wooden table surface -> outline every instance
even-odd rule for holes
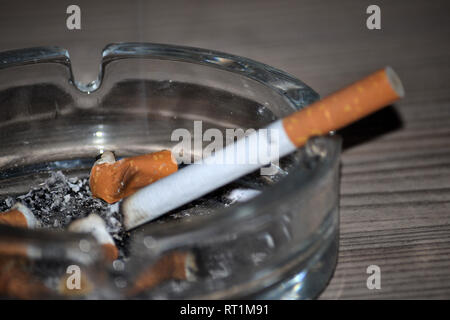
[[[405,86],[406,99],[340,132],[345,140],[342,161],[340,244],[339,260],[334,277],[320,297],[324,299],[371,298],[450,298],[450,21],[448,17],[450,1],[389,1],[381,0],[374,2],[381,7],[381,30],[367,30],[366,25],[366,8],[373,2],[364,0],[322,1],[307,0],[303,1],[128,1],[117,4],[107,1],[76,1],[82,12],[82,31],[68,31],[65,25],[67,1],[17,1],[0,3],[0,50],[43,45],[57,45],[69,49],[77,79],[86,82],[95,78],[102,48],[109,42],[136,41],[167,43],[210,48],[252,58],[284,70],[299,78],[324,95],[385,65],[390,65],[398,72]],[[381,290],[369,290],[366,286],[368,265],[378,265],[381,269]]]

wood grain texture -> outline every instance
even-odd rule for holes
[[[65,29],[65,9],[69,3],[44,1],[24,2],[17,0],[0,4],[0,50],[41,45],[58,45],[69,49],[74,63],[76,77],[84,82],[95,78],[101,48],[110,42],[127,41],[159,42],[210,48],[249,57],[284,70],[303,80],[323,96],[385,65],[391,65],[400,75],[406,90],[406,99],[340,132],[344,138],[344,152],[342,158],[341,208],[341,234],[339,260],[334,277],[320,298],[324,299],[407,298],[450,298],[450,20],[448,16],[450,5],[449,1],[376,1],[382,11],[382,30],[370,31],[365,25],[367,1],[260,1],[129,1],[114,5],[109,1],[77,1],[82,9],[82,31],[70,31]],[[367,290],[366,285],[366,267],[373,264],[380,266],[382,274],[381,290]]]

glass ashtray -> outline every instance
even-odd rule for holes
[[[0,211],[6,211],[17,201],[29,207],[41,223],[41,228],[29,229],[0,225],[0,296],[5,298],[36,299],[232,299],[241,298],[264,299],[307,299],[317,297],[329,281],[336,264],[338,245],[338,223],[340,138],[332,135],[313,138],[295,153],[281,159],[272,175],[263,175],[257,171],[144,225],[128,232],[123,230],[119,204],[110,205],[90,195],[88,179],[90,170],[98,154],[110,149],[119,158],[174,148],[179,141],[173,138],[173,131],[182,127],[192,134],[192,139],[212,127],[224,133],[231,128],[258,129],[318,99],[318,94],[299,80],[272,67],[241,57],[204,49],[145,43],[109,44],[103,51],[98,80],[86,84],[78,83],[73,76],[68,51],[55,47],[43,47],[0,52]],[[94,238],[88,235],[67,232],[66,228],[69,223],[93,212],[98,213],[104,220],[119,249],[119,258],[111,263],[106,263]],[[194,159],[209,141],[204,141],[200,148],[189,150]],[[194,130],[196,123],[201,123],[201,131]]]

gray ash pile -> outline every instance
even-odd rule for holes
[[[107,230],[114,239],[118,247],[123,247],[123,243],[128,236],[124,230],[118,202],[112,205],[94,197],[93,199],[89,186],[89,178],[67,177],[60,171],[50,173],[50,177],[43,183],[38,186],[33,188],[26,194],[14,197],[10,196],[0,200],[0,212],[7,211],[13,206],[15,202],[21,202],[29,208],[40,222],[42,228],[61,229],[66,229],[71,222],[77,219],[85,217],[91,213],[95,212],[103,218],[107,226]]]

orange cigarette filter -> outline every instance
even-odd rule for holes
[[[27,246],[23,243],[6,242],[0,242],[0,296],[4,296],[12,298],[25,299],[35,299],[43,294],[48,294],[49,290],[28,271],[29,263]],[[0,213],[0,223],[12,226],[26,228],[35,228],[38,223],[31,211],[21,203],[17,203],[8,211]]]
[[[23,227],[24,228],[28,227],[28,224],[26,219],[22,212],[16,209],[12,209],[14,210],[8,210],[10,211],[0,213],[0,222],[1,224],[5,224],[13,226]]]
[[[0,297],[6,297],[20,299],[36,299],[42,296],[47,296],[50,292],[48,288],[28,271],[29,261],[25,258],[10,258],[0,257]]]
[[[33,228],[38,225],[37,221],[31,211],[25,206],[20,203],[17,203],[8,211],[0,213],[0,224],[5,224],[18,227],[29,228]]]
[[[36,219],[32,213],[27,207],[20,203],[16,203],[9,211],[3,212],[0,213],[0,224],[3,224],[16,227],[27,228],[36,228],[39,224]],[[26,244],[19,242],[15,242],[9,241],[6,243],[5,241],[1,242],[0,240],[0,255],[11,256],[20,256],[24,257],[28,255],[28,250]]]
[[[119,254],[117,247],[114,244],[110,243],[106,243],[101,245],[101,247],[106,260],[111,262],[117,259]]]
[[[283,126],[287,135],[293,144],[299,147],[305,144],[309,137],[326,134],[331,131],[339,129],[364,117],[369,114],[374,112],[404,96],[403,88],[399,79],[395,73],[390,67],[386,67],[336,92],[317,102],[310,105],[303,110],[298,111],[283,119]]]
[[[95,163],[91,171],[90,178],[90,188],[93,196],[102,199],[110,204],[118,201],[136,192],[141,188],[173,173],[178,170],[178,165],[171,151],[167,150],[157,152],[123,159],[115,162],[114,155],[110,152],[105,152],[100,160]]]
[[[133,287],[129,290],[128,295],[132,296],[140,293],[146,290],[148,290],[160,284],[165,281],[173,279],[176,280],[182,280],[193,281],[195,278],[194,274],[197,268],[193,254],[188,252],[175,251],[164,256],[150,267],[144,270],[137,278]]]

